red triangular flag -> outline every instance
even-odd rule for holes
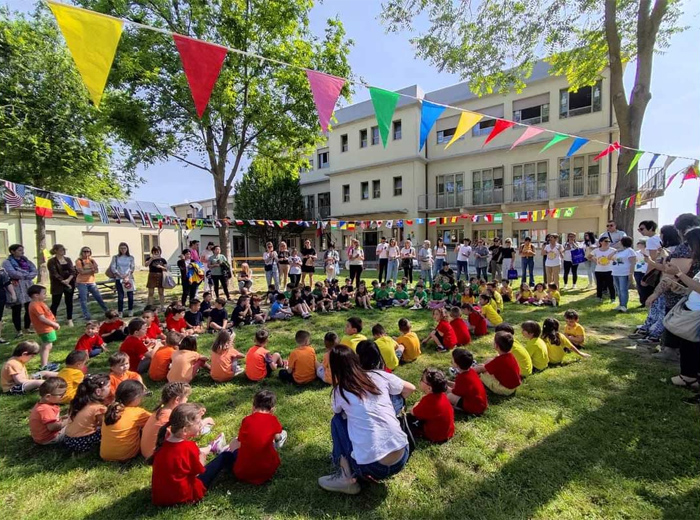
[[[492,131],[490,133],[482,146],[482,147],[489,143],[492,139],[505,130],[514,126],[515,122],[502,119],[497,119]]]
[[[212,91],[220,73],[223,63],[228,51],[223,47],[173,33],[173,38],[179,52],[183,66],[191,91],[198,116],[201,119],[209,101]]]
[[[323,73],[307,69],[306,72],[318,114],[320,126],[325,133],[328,128],[328,124],[341,91],[345,83],[345,79],[333,76]]]
[[[681,188],[686,180],[696,179],[700,178],[700,173],[697,162],[690,166],[685,170],[684,175],[682,179]]]
[[[620,145],[618,141],[616,141],[613,143],[607,148],[603,151],[598,154],[594,159],[594,161],[597,161],[614,151],[618,151],[620,149]]]

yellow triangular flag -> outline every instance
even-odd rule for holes
[[[123,22],[113,18],[86,10],[66,5],[48,2],[84,82],[95,105],[99,106],[116,51],[123,30]]]
[[[466,133],[482,119],[482,115],[472,112],[466,111],[461,114],[455,133],[452,138],[446,146],[445,149],[449,148],[456,140]]]

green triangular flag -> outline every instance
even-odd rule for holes
[[[93,223],[94,222],[94,218],[92,214],[85,213],[84,216],[85,221],[89,223]]]
[[[400,96],[395,92],[388,91],[370,86],[370,94],[384,148],[387,148],[388,138],[389,134],[394,112]]]
[[[635,155],[633,159],[630,164],[626,173],[627,173],[628,175],[638,162],[645,152],[640,150]]]
[[[576,208],[577,207],[570,207],[564,209],[564,217],[572,217]]]
[[[552,146],[562,141],[567,139],[569,137],[566,135],[557,133],[554,136],[540,151],[540,153],[546,150]]]

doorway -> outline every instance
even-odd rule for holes
[[[376,261],[376,248],[378,244],[378,231],[365,231],[363,234],[363,247],[365,255],[365,260],[370,261]]]

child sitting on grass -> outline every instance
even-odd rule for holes
[[[461,295],[460,304],[461,308],[466,308],[466,305],[472,305],[476,304],[476,296],[474,291],[469,285],[465,285]]]
[[[399,283],[396,290],[394,294],[394,298],[393,305],[397,307],[407,307],[411,303],[411,299],[408,293],[405,289],[405,285],[403,283]]]
[[[425,344],[430,340],[434,341],[437,346],[437,352],[447,352],[455,347],[457,339],[453,330],[447,318],[447,314],[445,309],[434,309],[432,312],[432,317],[437,324],[435,329],[423,340],[421,344]]]
[[[119,351],[128,355],[129,361],[129,369],[140,374],[147,373],[149,368],[153,351],[144,341],[148,327],[147,323],[142,319],[136,318],[131,320],[128,326],[129,336],[124,340],[120,346]]]
[[[67,416],[60,416],[60,405],[66,392],[66,383],[61,377],[49,377],[43,382],[39,388],[40,401],[32,408],[29,417],[29,427],[32,439],[39,445],[47,445],[56,444],[61,443],[65,435],[65,429],[69,419]]]
[[[516,359],[511,352],[514,340],[512,334],[505,332],[497,332],[494,337],[494,341],[493,345],[498,355],[484,364],[477,365],[475,368],[485,386],[493,392],[499,395],[512,395],[521,383],[520,369]]]
[[[129,358],[124,352],[117,352],[109,357],[108,361],[110,368],[109,379],[110,377],[110,388],[108,396],[105,399],[105,404],[110,404],[114,399],[116,390],[121,383],[128,380],[135,380],[144,385],[141,376],[136,372],[129,370]]]
[[[188,383],[176,382],[169,382],[162,387],[160,402],[145,424],[141,433],[140,448],[142,456],[146,459],[152,456],[156,448],[158,433],[161,427],[169,422],[171,414],[176,407],[181,404],[186,403],[192,391],[191,387]]]
[[[418,310],[426,308],[428,301],[428,293],[426,292],[422,283],[416,285],[413,297],[413,301],[414,305],[410,308],[413,310]]]
[[[211,292],[204,292],[202,296],[202,302],[200,308],[204,320],[208,320],[212,307],[212,303],[213,297]]]
[[[144,340],[145,343],[150,346],[155,345],[155,341],[164,341],[166,337],[160,326],[160,322],[157,320],[156,311],[146,308],[142,312],[141,319],[146,322],[147,328]],[[128,336],[128,326],[127,328],[127,338]]]
[[[361,282],[355,294],[355,303],[356,307],[361,308],[368,309],[372,309],[371,300],[371,296],[368,292],[365,283]]]
[[[327,332],[324,337],[324,343],[325,351],[321,365],[322,366],[317,367],[317,376],[328,384],[332,384],[332,376],[330,368],[329,358],[331,349],[338,344],[338,335],[334,332]]]
[[[473,368],[474,362],[472,353],[465,349],[457,348],[452,351],[452,367],[456,373],[455,382],[448,382],[447,397],[452,406],[469,414],[480,415],[484,413],[488,406],[488,400],[485,388],[479,376]]]
[[[65,431],[64,444],[70,452],[79,453],[90,451],[94,446],[99,445],[101,438],[101,427],[106,407],[104,403],[110,392],[110,377],[105,374],[88,374],[79,385],[75,396],[70,405],[68,414],[70,419]]]
[[[451,308],[449,313],[450,325],[454,331],[456,338],[456,346],[463,346],[468,345],[471,341],[471,335],[467,323],[462,319],[460,307],[455,306]]]
[[[246,355],[245,373],[249,380],[257,382],[269,377],[278,368],[285,368],[286,364],[279,353],[270,353],[266,348],[269,338],[269,332],[265,329],[259,329],[255,334],[255,344],[248,351]]]
[[[150,380],[158,382],[166,380],[171,363],[173,354],[178,348],[184,336],[178,332],[172,331],[167,333],[165,345],[155,351],[151,358],[151,362],[148,373]]]
[[[386,366],[391,372],[399,366],[399,361],[403,354],[403,347],[387,334],[385,328],[380,324],[375,324],[372,329],[373,338],[379,350]]]
[[[534,288],[532,297],[530,298],[529,303],[533,305],[540,306],[544,304],[544,300],[546,299],[547,295],[544,284],[540,283],[537,283]]]
[[[486,327],[493,328],[503,322],[503,319],[497,311],[493,301],[488,294],[481,294],[479,297],[479,304],[482,315],[486,321]]]
[[[486,320],[481,313],[479,307],[468,304],[466,308],[468,315],[468,319],[470,334],[474,337],[480,337],[488,334],[488,326]]]
[[[496,282],[488,282],[487,285],[488,290],[486,293],[492,300],[495,306],[496,310],[499,314],[503,312],[504,304],[503,299],[499,290],[498,289]]]
[[[352,306],[350,299],[350,294],[348,293],[348,289],[345,285],[340,288],[340,291],[336,298],[336,306],[337,310],[349,310]]]
[[[499,288],[499,291],[502,297],[503,302],[510,302],[514,301],[513,291],[510,285],[510,281],[506,279],[503,279]]]
[[[583,358],[590,358],[590,354],[584,353],[579,350],[562,334],[559,331],[559,321],[553,318],[546,318],[543,323],[541,336],[545,343],[547,348],[549,360],[549,364],[561,364],[566,353],[572,351]]]
[[[207,327],[208,331],[216,333],[227,328],[228,326],[228,316],[225,307],[227,300],[222,297],[218,297],[213,303],[213,307],[210,311]]]
[[[187,328],[195,334],[200,334],[206,331],[203,322],[204,318],[201,309],[201,302],[196,298],[190,300],[189,309],[184,313],[184,318]]]
[[[300,329],[295,335],[296,348],[290,353],[287,364],[289,368],[280,370],[279,375],[280,380],[289,383],[293,382],[299,385],[308,384],[316,379],[317,370],[320,365],[316,359],[316,354],[314,349],[310,344],[311,336],[309,332]]]
[[[293,314],[291,309],[289,308],[287,298],[284,293],[278,293],[275,298],[275,302],[271,306],[268,312],[268,320],[283,320],[290,319]]]
[[[117,387],[114,401],[108,406],[104,416],[101,432],[100,457],[106,461],[116,461],[123,462],[134,458],[139,454],[141,431],[151,414],[139,406],[145,393],[145,388],[140,381],[128,380],[123,382]]]
[[[250,307],[254,324],[260,324],[265,323],[267,317],[266,313],[262,310],[261,305],[261,298],[256,294],[251,297],[251,303]],[[280,294],[279,292],[275,294]]]
[[[85,333],[78,340],[75,346],[75,350],[83,351],[87,352],[90,358],[94,357],[102,353],[107,351],[104,340],[99,333],[99,324],[95,321],[87,321],[85,328]]]
[[[184,336],[188,336],[195,333],[192,329],[187,327],[187,323],[184,317],[186,312],[186,310],[184,306],[180,304],[171,305],[166,313],[166,328],[169,330],[179,332]]]
[[[239,297],[236,305],[231,314],[231,323],[235,328],[253,323],[253,315],[250,303],[250,297],[244,295]]]
[[[105,343],[108,343],[116,341],[123,341],[127,335],[124,322],[120,319],[118,311],[114,310],[109,310],[105,312],[105,320],[99,327],[99,334]]]
[[[514,337],[513,346],[511,350],[512,353],[516,359],[520,368],[521,378],[532,374],[533,364],[530,355],[523,345],[515,338],[514,334],[515,332],[513,327],[508,323],[504,322],[499,325],[495,328],[495,332],[501,332],[501,331],[510,333]]]
[[[334,302],[332,297],[329,291],[327,286],[321,287],[319,296],[316,302],[317,310],[320,312],[326,313],[330,312],[334,310]]]
[[[432,310],[439,309],[443,309],[445,306],[445,295],[440,284],[433,284],[432,291],[430,299],[428,303],[428,309]]]
[[[516,294],[515,299],[516,303],[529,305],[532,297],[532,291],[528,284],[522,283],[520,289]]]
[[[204,367],[210,370],[210,366],[207,364],[208,358],[202,355],[197,352],[197,339],[192,336],[186,336],[181,341],[177,350],[172,355],[171,363],[167,378],[168,382],[177,382],[190,383],[196,376],[200,368]]]
[[[363,323],[361,318],[357,317],[349,317],[346,321],[345,329],[344,330],[345,334],[340,341],[340,344],[348,347],[355,351],[356,347],[359,342],[367,339],[365,335],[361,334]]]
[[[236,334],[222,329],[217,336],[212,346],[210,375],[215,382],[227,382],[237,375],[243,372],[243,369],[238,367],[237,360],[244,358],[245,356],[235,349],[234,345]]]
[[[41,386],[43,382],[40,378],[56,377],[58,373],[51,371],[41,371],[33,375],[40,379],[30,379],[25,365],[40,352],[40,346],[35,341],[23,341],[16,346],[11,356],[3,366],[0,375],[0,384],[3,393],[14,395],[23,395],[29,392],[36,390]]]
[[[521,324],[521,328],[523,336],[527,341],[525,347],[532,360],[533,371],[541,371],[547,368],[549,364],[549,359],[547,347],[544,341],[540,338],[541,332],[541,328],[538,322],[532,321],[526,321]]]
[[[292,290],[292,295],[289,301],[289,305],[294,315],[300,316],[304,319],[310,318],[311,314],[311,309],[303,297],[300,289],[297,288]]]
[[[547,286],[547,292],[545,297],[542,301],[544,305],[559,307],[561,296],[557,284],[553,283],[549,283]]]
[[[27,294],[31,300],[27,310],[34,331],[39,335],[40,342],[40,363],[42,371],[53,371],[58,370],[59,366],[55,363],[49,364],[49,356],[54,343],[57,339],[57,331],[61,328],[55,317],[45,302],[46,298],[46,289],[41,285],[31,285],[27,290]]]
[[[89,358],[87,352],[80,350],[74,350],[67,355],[65,362],[66,366],[59,370],[57,376],[63,379],[67,385],[61,404],[67,404],[75,397],[78,386],[83,380],[85,376],[87,362]]]
[[[398,327],[401,334],[396,340],[399,345],[404,349],[399,363],[407,363],[415,361],[421,354],[421,343],[416,333],[412,331],[412,327],[410,321],[404,317],[398,320]]]
[[[424,395],[412,408],[408,418],[409,425],[414,435],[418,437],[423,437],[434,443],[443,443],[454,436],[454,411],[449,400],[446,395],[447,387],[447,379],[442,371],[434,368],[427,368],[423,371],[419,386]]]
[[[564,329],[564,335],[569,341],[580,349],[584,347],[585,341],[585,330],[579,322],[579,314],[574,310],[569,309],[565,312],[564,316],[566,321],[566,325]]]

